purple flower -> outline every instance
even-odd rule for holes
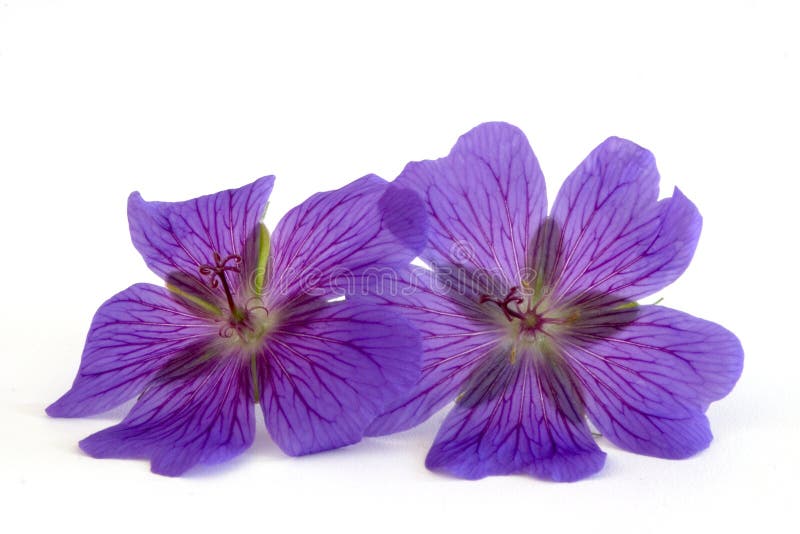
[[[128,212],[133,242],[150,268],[167,281],[167,288],[137,283],[101,305],[93,320],[73,388],[46,410],[50,416],[73,417],[100,413],[139,395],[138,400],[124,420],[79,442],[82,449],[97,458],[150,458],[153,472],[178,476],[196,464],[216,463],[234,457],[251,445],[254,437],[254,402],[260,403],[272,439],[289,455],[300,455],[356,443],[374,416],[418,378],[421,348],[418,334],[402,317],[387,308],[352,300],[338,300],[335,281],[347,276],[358,278],[377,265],[406,265],[424,244],[424,207],[413,192],[388,192],[393,186],[374,176],[367,176],[339,190],[316,194],[281,219],[271,239],[261,221],[275,179],[270,175],[242,188],[182,202],[145,202],[137,192],[129,197]]]
[[[427,203],[430,222],[427,247],[421,256],[434,270],[414,269],[404,275],[406,289],[399,295],[385,295],[369,299],[389,307],[400,307],[422,332],[424,352],[421,378],[406,397],[396,400],[368,429],[368,435],[379,435],[411,428],[456,398],[426,459],[428,468],[471,479],[500,474],[523,473],[559,481],[574,481],[601,470],[606,456],[596,445],[586,418],[610,441],[628,451],[667,458],[685,458],[707,447],[712,438],[705,412],[709,404],[730,392],[742,370],[743,351],[737,337],[718,325],[666,307],[634,303],[673,282],[688,266],[700,234],[701,218],[694,205],[676,188],[673,197],[658,201],[658,175],[652,153],[619,137],[606,140],[565,180],[548,217],[545,184],[537,161],[522,131],[503,123],[482,124],[459,139],[449,156],[438,160],[409,163],[395,183],[419,193]]]

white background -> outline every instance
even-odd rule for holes
[[[797,16],[789,2],[664,3],[658,8],[639,2],[453,3],[306,3],[42,1],[1,0],[0,5],[0,298],[0,510],[0,530],[7,532],[157,532],[163,528],[191,532],[683,532],[745,528],[774,533],[797,523],[800,361],[798,345],[797,231],[800,65]],[[698,205],[706,221],[695,261],[681,279],[661,293],[665,304],[719,322],[739,334],[746,351],[744,375],[734,392],[708,410],[716,439],[709,450],[683,462],[635,456],[603,442],[608,464],[598,476],[573,484],[556,484],[524,477],[498,477],[470,483],[427,472],[422,463],[443,413],[413,431],[298,460],[282,455],[261,425],[253,448],[225,466],[196,469],[180,480],[152,475],[145,461],[94,460],[79,452],[77,440],[122,418],[124,410],[88,419],[49,420],[42,410],[71,384],[91,317],[100,302],[136,281],[156,281],[129,242],[125,209],[127,194],[138,189],[146,199],[178,200],[241,185],[267,173],[278,177],[266,221],[272,228],[283,213],[315,191],[335,188],[370,171],[392,180],[407,161],[444,156],[459,134],[486,120],[507,120],[526,131],[546,173],[551,198],[565,177],[595,145],[611,134],[630,138],[656,153],[666,196],[676,184]]]

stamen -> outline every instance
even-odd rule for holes
[[[266,316],[269,316],[269,311],[263,304],[260,298],[254,297],[250,299],[245,303],[245,312],[249,313],[258,310],[263,311]],[[253,302],[257,305],[252,305]]]
[[[256,355],[252,353],[250,361],[251,380],[253,387],[253,401],[256,403],[260,402],[260,388]]]

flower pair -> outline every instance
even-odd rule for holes
[[[523,133],[508,124],[488,122],[463,135],[448,157],[409,164],[393,184],[371,175],[336,191],[316,194],[288,213],[270,236],[261,221],[274,178],[268,176],[242,188],[179,203],[144,202],[135,192],[128,202],[133,243],[168,288],[137,283],[103,304],[94,318],[73,388],[47,410],[51,416],[80,416],[101,412],[141,395],[123,422],[84,439],[80,447],[94,457],[149,457],[154,472],[177,476],[195,465],[224,461],[247,449],[254,437],[254,403],[260,403],[269,434],[286,454],[301,455],[355,443],[365,435],[387,434],[415,426],[455,399],[425,463],[431,468],[468,478],[522,472],[554,480],[577,480],[601,469],[605,456],[592,438],[587,419],[612,442],[627,450],[668,458],[686,457],[709,445],[711,435],[705,413],[709,403],[729,393],[741,372],[742,350],[737,338],[720,326],[665,307],[636,305],[635,301],[668,285],[686,269],[699,237],[701,219],[695,207],[679,192],[658,202],[658,176],[651,153],[616,137],[603,142],[566,180],[548,217],[543,175]],[[426,267],[410,264],[417,257]]]

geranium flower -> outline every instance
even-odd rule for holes
[[[301,455],[359,442],[365,426],[418,376],[421,347],[417,331],[393,311],[363,302],[337,299],[336,279],[364,276],[375,265],[408,264],[424,243],[424,207],[412,193],[389,193],[387,182],[369,175],[339,190],[316,194],[287,214],[277,225],[272,240],[261,222],[274,179],[271,175],[241,188],[182,202],[145,202],[137,192],[129,198],[128,211],[132,240],[150,268],[167,281],[167,288],[137,283],[101,305],[93,320],[73,388],[46,410],[53,417],[77,417],[102,412],[140,395],[124,421],[81,440],[80,447],[94,458],[150,458],[153,472],[178,476],[194,465],[221,462],[241,453],[254,442],[254,402],[260,402],[267,428],[276,444],[289,455]]]
[[[402,309],[423,333],[424,356],[421,379],[405,398],[398,399],[368,428],[368,434],[380,435],[413,427],[456,398],[426,459],[427,467],[469,479],[520,472],[552,480],[573,481],[600,471],[606,457],[594,440],[587,419],[613,444],[633,452],[667,458],[685,458],[706,447],[712,438],[705,412],[710,402],[726,396],[741,374],[743,355],[738,338],[721,326],[672,309],[654,305],[637,305],[634,301],[658,291],[676,279],[689,264],[701,230],[701,218],[696,208],[677,188],[672,197],[658,201],[658,175],[652,153],[619,137],[606,140],[566,179],[548,215],[543,175],[527,141],[521,131],[505,123],[482,124],[462,137],[445,159],[410,163],[395,182],[420,194],[427,204],[431,224],[427,247],[420,257],[434,270],[416,269],[403,275],[407,286],[401,293],[371,298],[381,304]]]

